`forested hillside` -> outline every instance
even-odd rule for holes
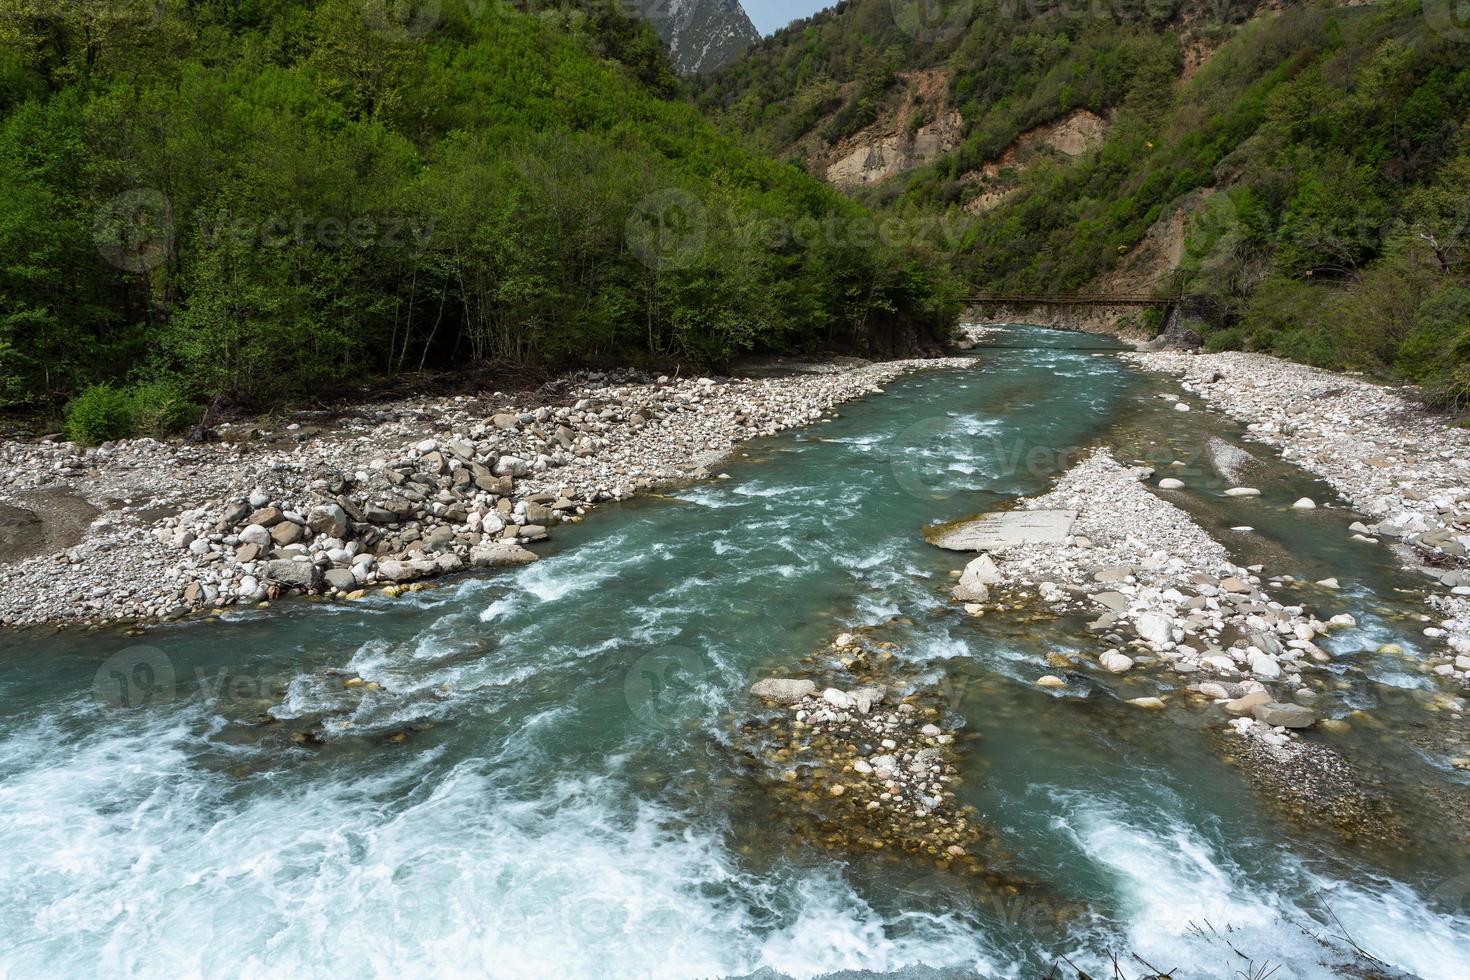
[[[953,264],[962,278],[988,289],[1104,290],[1113,285],[1174,289],[1182,276],[1188,322],[1211,348],[1265,349],[1325,366],[1358,368],[1426,383],[1447,404],[1470,405],[1470,127],[1470,31],[1448,3],[1409,1],[1354,5],[1169,2],[1079,7],[985,2],[950,4],[921,24],[906,24],[884,0],[853,0],[782,33],[703,85],[700,102],[764,148],[790,156],[874,206],[943,215],[955,227]]]
[[[0,0],[0,354],[0,400],[12,407],[46,411],[94,385],[85,404],[108,431],[168,426],[213,398],[253,406],[326,394],[348,382],[405,371],[495,360],[535,364],[684,361],[716,365],[746,350],[897,349],[945,333],[956,309],[942,275],[913,250],[790,230],[863,219],[863,209],[791,167],[771,161],[716,133],[688,102],[652,30],[601,5],[520,12],[504,4],[439,3],[408,8],[354,0],[168,0],[164,2]]]

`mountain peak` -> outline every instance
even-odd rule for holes
[[[761,36],[738,0],[639,0],[639,6],[672,51],[675,66],[681,73],[697,73],[715,70],[741,56],[747,49],[760,40]]]

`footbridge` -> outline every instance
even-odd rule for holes
[[[1175,320],[1183,297],[1182,280],[1175,270],[1151,282],[1139,282],[1113,290],[1068,292],[974,290],[966,299],[971,318],[981,323],[1029,322],[1060,329],[1092,333],[1109,333],[1144,329],[1138,314],[1151,310],[1159,310],[1158,323],[1167,326]]]
[[[1032,293],[976,292],[966,299],[971,306],[1040,307],[1171,307],[1179,302],[1181,297],[1177,294],[1161,296],[1155,293],[1084,293],[1062,294]]]

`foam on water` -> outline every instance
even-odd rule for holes
[[[1342,927],[1363,948],[1386,963],[1431,978],[1470,978],[1470,919],[1450,920],[1432,910],[1423,898],[1402,884],[1366,878],[1352,882],[1320,876],[1289,854],[1262,855],[1263,841],[1235,842],[1241,853],[1267,859],[1275,868],[1245,868],[1217,838],[1213,826],[1191,826],[1166,812],[1155,812],[1152,818],[1115,800],[1063,793],[1066,813],[1054,825],[1072,837],[1078,849],[1108,874],[1118,897],[1119,919],[1112,932],[1092,934],[1074,953],[1079,965],[1104,973],[1109,967],[1098,951],[1119,943],[1164,970],[1185,965],[1191,977],[1236,978],[1242,962],[1231,946],[1255,962],[1281,966],[1277,977],[1299,980],[1335,980],[1355,957],[1340,937]]]
[[[900,923],[885,918],[855,896],[847,884],[831,875],[812,875],[796,882],[799,913],[793,923],[776,931],[761,945],[759,965],[796,978],[816,977],[839,970],[865,970],[877,973],[898,973],[908,967],[963,967],[981,976],[1000,975],[982,936],[951,916],[917,913],[903,916]]]
[[[690,487],[679,491],[677,499],[683,502],[707,509],[712,509],[716,510],[742,506],[743,502],[732,498],[722,490],[710,487]]]
[[[927,663],[958,658],[968,658],[972,656],[971,646],[961,639],[946,634],[927,637],[917,644],[909,655],[910,659],[918,663]]]
[[[650,978],[737,975],[768,966],[799,978],[850,968],[891,970],[918,963],[981,963],[973,936],[935,919],[889,937],[889,926],[830,868],[780,867],[761,877],[740,869],[723,847],[722,831],[641,799],[622,779],[623,757],[610,758],[604,771],[558,778],[538,739],[564,715],[561,709],[531,717],[489,757],[442,769],[433,751],[409,757],[382,769],[290,786],[259,776],[237,793],[233,777],[199,767],[193,728],[187,715],[139,719],[68,742],[44,719],[29,735],[13,735],[3,745],[0,828],[8,843],[0,857],[0,926],[12,941],[0,951],[0,970],[15,975],[241,975],[275,977],[378,974]]]
[[[851,436],[843,437],[825,437],[817,441],[850,446],[861,452],[870,450],[871,448],[882,444],[890,438],[887,434],[879,433]]]
[[[620,556],[622,560],[590,561],[581,556],[562,556],[528,566],[515,577],[514,586],[544,604],[592,589],[652,557],[656,557],[657,551],[652,550],[643,552],[613,551],[609,554]]]

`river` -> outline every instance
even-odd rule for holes
[[[1258,501],[1203,494],[1191,512],[1240,559],[1308,579],[1342,576],[1341,606],[1361,627],[1334,643],[1370,650],[1391,639],[1415,650],[1410,581],[1385,554],[1348,541],[1346,509],[1291,512],[1291,499],[1334,495],[1206,411],[1176,412],[1155,396],[1170,386],[1125,364],[1099,339],[1019,327],[977,353],[977,369],[915,373],[820,425],[747,445],[716,480],[610,507],[559,533],[542,563],[403,597],[334,605],[303,602],[160,628],[139,639],[112,632],[12,633],[0,648],[0,976],[292,976],[701,977],[873,971],[897,977],[1043,977],[1061,957],[1097,976],[1113,976],[1109,952],[1135,977],[1146,962],[1182,977],[1330,978],[1348,974],[1343,932],[1379,960],[1431,980],[1470,977],[1470,864],[1451,839],[1419,824],[1412,844],[1387,855],[1281,820],[1189,720],[1130,710],[1100,686],[1090,698],[1060,698],[1033,687],[1046,650],[1087,648],[1074,623],[970,619],[944,593],[963,558],[925,545],[920,530],[1035,493],[1095,444],[1162,466],[1179,458],[1190,486],[1214,480],[1204,440],[1215,434],[1263,458]],[[833,854],[789,835],[730,747],[750,704],[747,687],[859,624],[886,624],[908,669],[930,676],[964,726],[965,796],[995,829],[1007,869],[1040,886],[1002,902],[934,869],[887,857]],[[1343,738],[1343,747],[1382,765],[1407,812],[1423,784],[1464,795],[1466,782],[1380,729]],[[1403,666],[1363,657],[1352,696],[1376,710],[1386,686],[1406,692],[1383,716],[1406,729],[1422,721],[1413,693],[1428,682]]]

